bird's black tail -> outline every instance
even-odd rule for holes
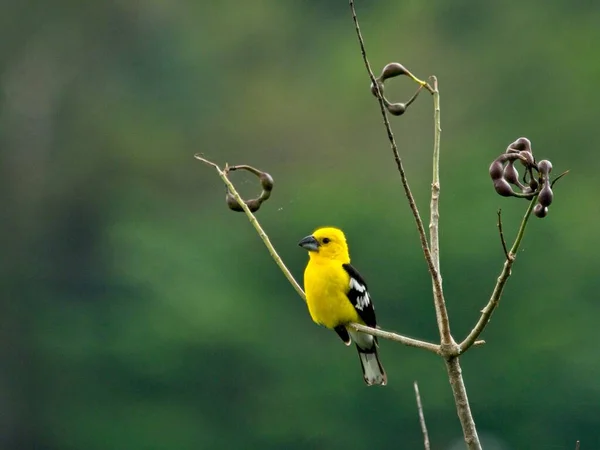
[[[364,381],[368,385],[387,385],[387,375],[379,359],[376,345],[370,350],[364,350],[357,344],[357,348],[362,368]]]
[[[362,368],[364,381],[368,385],[381,385],[383,386],[387,384],[387,376],[379,358],[377,346],[377,340],[373,336],[351,330],[348,330],[355,342]]]

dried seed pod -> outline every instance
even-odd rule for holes
[[[259,209],[263,202],[269,198],[274,185],[274,181],[270,174],[261,171],[249,165],[236,165],[234,166],[226,166],[225,173],[241,170],[245,170],[250,172],[258,177],[262,188],[261,194],[257,198],[249,200],[243,200],[252,213]],[[237,201],[233,195],[228,191],[226,195],[226,202],[229,208],[234,211],[241,212],[245,211]]]
[[[535,195],[535,191],[530,188],[529,186],[524,186],[526,187],[522,188],[522,194],[524,194],[526,199],[532,200]]]
[[[550,161],[546,160],[542,160],[538,162],[538,171],[543,174],[547,175],[548,174],[552,171],[552,165]]]
[[[500,179],[495,179],[493,183],[495,189],[498,194],[502,196],[509,197],[514,195],[514,192],[508,182],[502,178],[498,178]]]
[[[523,151],[527,151],[531,153],[531,143],[528,138],[522,137],[521,137],[509,145],[506,152],[508,153],[516,151],[522,152]]]
[[[522,163],[526,166],[531,166],[535,164],[535,161],[531,152],[526,150],[520,152],[520,154],[523,159],[521,159]]]
[[[245,201],[246,205],[247,205],[251,212],[257,212],[260,207],[262,203],[262,201],[259,197],[259,199],[253,199]]]
[[[378,79],[376,79],[377,85],[382,96],[383,96],[384,88],[384,86],[382,82]],[[372,94],[376,97],[377,97],[377,92],[374,84],[372,83],[371,82],[370,89]]]
[[[239,212],[244,212],[243,208],[237,201],[233,195],[229,191],[226,195],[226,202],[229,208],[234,211]],[[247,205],[251,212],[256,212],[260,207],[263,201],[259,198],[260,199],[253,199],[244,201],[246,205]]]
[[[274,181],[271,175],[265,172],[261,172],[259,179],[262,187],[264,191],[270,192],[272,190],[274,185]]]
[[[546,207],[550,206],[553,200],[553,192],[548,182],[546,182],[540,192],[538,199],[539,204]]]
[[[234,196],[229,192],[227,192],[226,197],[226,202],[229,208],[230,209],[234,211],[240,212],[244,211],[242,207],[238,202]]]
[[[505,168],[504,169],[504,178],[510,183],[515,185],[519,185],[519,175],[517,170],[514,166],[514,161],[509,161]]]
[[[548,208],[538,203],[538,204],[535,205],[534,209],[534,213],[537,217],[542,218],[546,217],[548,213]]]
[[[259,195],[258,200],[260,200],[261,203],[269,199],[271,194],[271,191],[268,191],[263,189],[261,192],[260,197]]]
[[[539,187],[539,183],[538,182],[535,178],[531,177],[531,179],[529,183],[529,186],[533,192],[537,191],[538,187]]]
[[[394,77],[403,75],[407,75],[408,73],[407,69],[401,64],[397,63],[389,63],[383,68],[382,73],[380,78],[383,80]]]
[[[492,179],[493,180],[497,180],[502,178],[503,176],[503,171],[504,171],[502,162],[499,157],[490,165],[489,172]]]
[[[397,116],[399,116],[405,113],[406,109],[406,108],[405,104],[401,103],[393,103],[391,104],[386,104],[386,107],[390,114]]]

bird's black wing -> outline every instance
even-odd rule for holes
[[[376,320],[374,307],[369,293],[367,287],[366,283],[358,271],[350,264],[343,264],[342,266],[350,276],[349,289],[347,295],[352,304],[359,315],[366,325],[372,327],[376,327]]]

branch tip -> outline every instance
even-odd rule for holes
[[[430,443],[428,433],[424,416],[423,408],[421,400],[417,381],[414,381],[414,388],[417,405],[420,425],[423,434],[424,444],[424,450],[430,450]]]
[[[210,166],[211,166],[221,173],[222,172],[219,166],[213,162],[207,159],[202,156],[202,153],[196,153],[194,156],[194,158]]]
[[[510,259],[509,253],[507,247],[503,231],[501,209],[499,208],[497,212],[498,219],[497,226],[498,228],[501,241],[506,260]]]

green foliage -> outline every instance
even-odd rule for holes
[[[411,382],[418,380],[434,448],[447,448],[462,438],[443,364],[430,354],[383,341],[380,352],[390,380],[385,389],[365,388],[354,350],[342,346],[334,334],[312,324],[304,305],[275,266],[245,217],[225,208],[223,185],[214,172],[191,158],[197,151],[218,162],[251,164],[274,175],[276,189],[257,215],[292,272],[300,279],[307,256],[295,243],[319,225],[337,225],[347,230],[354,263],[369,281],[382,327],[428,340],[437,339],[430,282],[416,233],[358,49],[348,8],[343,2],[231,2],[53,2],[6,3],[1,18],[0,77],[0,192],[3,203],[0,348],[3,360],[0,411],[3,449],[214,449],[419,448],[422,444]],[[463,357],[465,380],[483,442],[499,441],[502,448],[571,448],[579,438],[583,449],[600,448],[600,358],[597,351],[599,210],[595,205],[598,137],[593,109],[600,99],[594,86],[600,75],[600,62],[588,49],[599,37],[600,12],[594,2],[359,2],[357,6],[370,59],[375,70],[396,59],[422,79],[435,73],[440,81],[442,108],[441,224],[442,274],[455,337],[465,336],[489,296],[504,259],[495,224],[497,207],[503,207],[506,235],[513,236],[527,202],[497,197],[487,174],[489,163],[520,135],[531,138],[536,157],[551,159],[557,173],[570,168],[572,172],[554,188],[554,204],[547,219],[532,219],[503,300],[483,338],[487,344]],[[432,109],[425,92],[402,118],[391,119],[417,201],[427,217],[432,143]],[[390,97],[408,98],[415,85],[390,82]],[[242,193],[256,194],[253,176],[234,175]]]

